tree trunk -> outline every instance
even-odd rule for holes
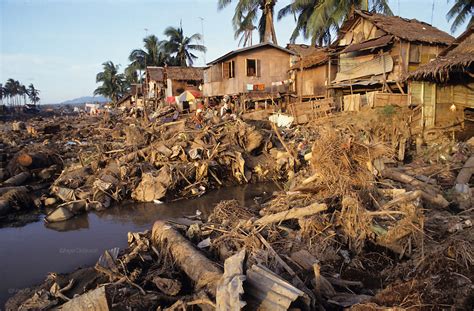
[[[204,256],[201,252],[194,248],[195,247],[170,225],[162,221],[156,221],[153,226],[152,233],[152,243],[164,250],[168,250],[179,267],[185,272],[188,277],[196,283],[196,287],[197,289],[205,287],[215,297],[217,285],[223,274],[221,269],[213,262]]]
[[[52,166],[50,165],[56,164],[53,157],[47,154],[41,153],[23,153],[18,156],[17,160],[18,164],[24,167],[28,167],[30,169],[46,168]]]

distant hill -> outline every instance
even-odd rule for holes
[[[65,101],[59,104],[63,105],[67,105],[66,104],[70,105],[74,105],[88,103],[94,102],[105,103],[110,101],[109,99],[102,96],[86,96],[82,97]]]

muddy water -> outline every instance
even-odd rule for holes
[[[93,265],[104,250],[114,247],[127,247],[127,231],[144,231],[150,229],[154,220],[176,218],[188,215],[195,215],[197,210],[207,215],[220,200],[235,199],[247,206],[254,204],[254,199],[277,189],[273,182],[255,185],[246,185],[216,190],[196,199],[158,205],[154,204],[127,204],[98,213],[85,214],[63,223],[57,223],[52,226],[46,227],[42,220],[17,228],[0,228],[0,311],[7,299],[20,289],[41,282],[48,272],[69,272],[80,266],[88,266]]]

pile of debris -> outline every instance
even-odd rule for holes
[[[10,193],[0,199],[0,216],[4,216],[15,210],[31,207],[30,201],[36,201],[36,207],[49,206],[55,208],[44,218],[48,222],[63,221],[89,210],[102,210],[125,200],[160,203],[166,201],[191,198],[202,195],[211,189],[239,183],[251,183],[287,177],[287,172],[295,169],[290,156],[283,148],[280,139],[273,129],[259,129],[240,120],[221,121],[212,117],[204,128],[196,129],[190,116],[181,116],[170,106],[159,109],[148,118],[136,118],[125,114],[100,117],[78,117],[74,126],[45,125],[43,130],[36,130],[42,120],[32,120],[25,124],[12,123],[13,130],[2,140],[6,148],[1,152],[7,155],[6,169],[2,170],[0,195],[14,189],[15,195]],[[68,122],[66,118],[59,118],[47,122]],[[21,200],[27,193],[31,200]],[[43,190],[36,194],[31,191]]]
[[[70,309],[86,304],[105,309],[124,310],[135,309],[188,310],[195,306],[205,310],[238,310],[242,308],[268,310],[340,310],[347,307],[356,310],[379,310],[385,307],[400,309],[473,308],[472,282],[474,259],[472,217],[472,190],[469,185],[473,172],[474,142],[457,143],[446,140],[434,141],[415,150],[413,142],[401,135],[404,124],[389,118],[382,124],[390,130],[377,132],[374,127],[351,119],[350,114],[345,121],[329,127],[328,124],[277,132],[290,163],[309,161],[308,165],[301,165],[283,191],[252,207],[241,206],[235,201],[222,201],[205,220],[197,216],[168,222],[156,221],[151,232],[129,234],[129,248],[121,253],[117,248],[104,253],[93,269],[80,270],[68,275],[50,275],[44,283],[36,288],[20,292],[7,303],[7,309],[24,309],[43,306]],[[81,271],[89,271],[85,282]]]

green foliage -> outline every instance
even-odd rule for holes
[[[381,114],[386,117],[392,117],[396,112],[396,107],[392,105],[386,105],[388,106],[384,106],[381,110]]]
[[[119,73],[119,65],[115,65],[112,61],[108,61],[103,63],[103,71],[98,73],[96,77],[96,83],[103,83],[94,91],[94,95],[101,95],[110,98],[115,103],[125,94],[128,89],[128,85],[125,78],[125,75]]]
[[[468,18],[469,20],[467,27],[471,27],[474,23],[474,1],[470,0],[454,0],[454,3],[450,10],[448,11],[447,16],[448,21],[453,21],[451,27],[451,32],[454,33]]]
[[[244,46],[250,43],[252,36],[253,29],[258,29],[260,38],[260,42],[272,42],[277,44],[276,35],[273,20],[274,10],[277,0],[237,0],[232,22],[234,29],[234,34],[235,38],[241,37],[239,44],[243,42]],[[233,2],[232,0],[218,0],[218,9],[222,10]]]
[[[196,33],[189,37],[185,36],[181,26],[177,28],[173,27],[169,27],[165,29],[164,33],[169,39],[163,43],[165,50],[170,58],[175,58],[175,65],[182,66],[192,66],[194,62],[198,57],[193,53],[194,51],[205,52],[207,47],[197,43],[203,39],[200,33]]]
[[[17,80],[11,78],[6,81],[4,85],[0,84],[0,103],[3,104],[4,98],[9,106],[15,106],[21,104],[23,98],[23,104],[26,104],[29,98],[30,102],[35,104],[39,102],[40,98],[39,97],[39,90],[34,88],[32,83],[28,88]]]
[[[388,0],[298,0],[294,0],[278,12],[278,20],[290,14],[294,16],[297,24],[290,39],[293,43],[301,34],[306,39],[311,39],[313,45],[317,44],[321,46],[330,44],[332,40],[332,34],[337,33],[344,20],[356,9],[368,10],[376,12],[380,12],[389,15],[393,14],[388,4]]]

